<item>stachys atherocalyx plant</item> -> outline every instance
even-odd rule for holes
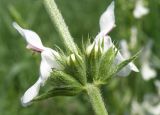
[[[115,20],[114,9],[115,5],[114,1],[109,5],[105,12],[101,15],[100,20],[100,31],[92,43],[83,44],[83,48],[81,49],[77,46],[73,40],[72,36],[71,36],[62,16],[58,9],[56,4],[54,0],[44,0],[45,5],[52,20],[56,26],[63,40],[63,42],[66,48],[66,52],[59,50],[54,50],[43,45],[40,38],[36,33],[31,30],[25,29],[21,27],[15,22],[13,22],[13,26],[22,36],[27,43],[27,48],[34,51],[34,52],[38,52],[41,56],[40,70],[38,79],[24,94],[21,99],[22,106],[27,106],[34,102],[56,96],[72,96],[76,95],[80,93],[87,93],[89,97],[94,110],[96,115],[106,115],[108,114],[106,109],[99,89],[101,85],[106,85],[109,81],[111,79],[116,76],[127,76],[132,71],[138,72],[137,68],[132,61],[138,56],[136,55],[126,60],[125,60],[113,43],[110,36],[108,34],[115,26]],[[40,87],[45,86],[45,84],[49,84],[52,88],[39,96]]]

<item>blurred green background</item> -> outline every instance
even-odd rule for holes
[[[40,36],[44,44],[49,47],[54,48],[56,45],[63,48],[60,37],[50,19],[43,5],[43,0],[0,0],[0,115],[71,115],[93,115],[93,111],[86,95],[79,95],[75,97],[57,97],[36,103],[26,108],[23,108],[20,103],[20,98],[29,86],[35,82],[38,76],[39,70],[40,56],[36,54],[33,54],[25,48],[26,44],[22,38],[15,30],[12,26],[12,22],[15,21],[22,26],[36,31]],[[117,45],[121,39],[125,39],[129,42],[130,34],[131,36],[130,28],[135,25],[138,29],[138,44],[132,53],[138,52],[143,46],[145,46],[149,39],[152,39],[153,43],[151,61],[157,73],[156,78],[146,81],[142,79],[141,73],[133,73],[129,76],[125,78],[118,78],[113,80],[106,86],[102,87],[102,92],[107,109],[111,115],[127,115],[134,114],[132,111],[132,102],[135,101],[142,103],[144,100],[145,95],[150,94],[158,95],[157,89],[154,84],[156,80],[160,79],[159,75],[160,63],[159,59],[160,55],[160,6],[160,0],[145,0],[145,2],[150,11],[149,14],[140,19],[135,19],[133,16],[133,12],[135,5],[135,0],[116,0],[116,7],[115,12],[117,26],[110,34],[113,40]],[[112,0],[56,0],[57,4],[63,15],[71,33],[76,43],[81,47],[82,39],[87,42],[88,35],[93,39],[99,31],[99,18]],[[142,66],[138,58],[135,63],[139,68]]]

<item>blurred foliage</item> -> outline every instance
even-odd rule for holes
[[[63,48],[59,36],[46,11],[43,4],[43,0],[0,0],[0,93],[0,114],[5,115],[36,115],[34,114],[43,115],[45,114],[50,115],[54,114],[59,115],[92,115],[92,109],[90,104],[86,95],[80,95],[76,97],[58,97],[41,102],[36,103],[26,108],[21,107],[20,102],[20,98],[24,92],[30,85],[34,83],[38,76],[40,57],[36,54],[34,54],[26,50],[24,42],[19,34],[14,30],[12,26],[12,22],[15,21],[24,27],[31,29],[37,32],[41,37],[44,44],[48,46],[53,48],[57,45]],[[136,52],[140,50],[147,42],[150,38],[153,40],[154,44],[152,51],[153,56],[152,60],[157,65],[160,55],[159,48],[160,50],[160,31],[160,20],[159,22],[160,14],[160,0],[146,0],[150,13],[146,16],[139,20],[135,19],[132,14],[135,4],[135,0],[116,0],[116,21],[117,27],[111,32],[112,40],[117,43],[124,37],[128,42],[131,34],[130,29],[133,25],[138,27],[138,46],[135,51]],[[111,1],[112,0],[56,0],[57,3],[74,38],[76,43],[81,47],[82,39],[87,42],[88,35],[93,38],[98,33],[99,29],[99,18],[101,14],[106,8]],[[117,115],[130,114],[131,108],[131,102],[135,99],[140,102],[142,101],[145,94],[152,93],[157,93],[153,82],[157,79],[160,79],[159,74],[160,65],[156,68],[158,73],[156,78],[149,81],[144,81],[142,78],[140,73],[132,73],[129,77],[123,78],[117,78],[113,80],[106,86],[102,90],[103,97],[110,114]],[[138,63],[140,68],[139,60],[135,63]]]

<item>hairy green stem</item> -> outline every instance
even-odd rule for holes
[[[63,41],[65,45],[68,50],[75,53],[77,52],[77,48],[70,33],[66,24],[62,16],[62,15],[59,10],[55,2],[55,0],[44,0],[44,3],[47,10],[49,14],[51,19],[56,26],[58,30],[59,33],[63,39]]]
[[[105,107],[105,105],[101,96],[101,94],[99,88],[93,85],[89,84],[88,86],[87,84],[87,92],[89,96],[91,103],[96,114],[97,115],[108,115],[108,113]]]

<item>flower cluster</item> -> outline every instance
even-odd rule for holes
[[[73,95],[77,94],[85,89],[86,84],[92,83],[95,85],[99,85],[106,84],[108,79],[112,78],[115,75],[122,76],[126,76],[132,71],[138,72],[137,67],[131,62],[136,56],[131,57],[127,61],[121,54],[112,42],[111,38],[108,34],[115,26],[114,3],[113,1],[106,10],[100,17],[100,31],[92,43],[87,46],[82,50],[77,50],[77,52],[73,52],[69,55],[65,55],[65,53],[61,53],[54,50],[50,48],[43,46],[40,37],[34,32],[30,30],[24,29],[14,22],[13,25],[16,30],[24,37],[27,43],[27,48],[32,50],[41,54],[41,60],[39,77],[36,83],[27,90],[24,94],[21,99],[22,104],[25,106],[29,105],[33,100],[37,100],[51,97],[55,95]],[[40,87],[44,85],[48,78],[53,82],[52,86],[53,86],[52,90],[41,96],[37,97]]]

